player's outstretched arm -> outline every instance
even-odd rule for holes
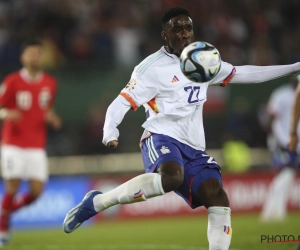
[[[236,66],[236,72],[232,79],[231,78],[230,83],[244,83],[248,84],[255,83],[260,83],[264,82],[283,77],[289,75],[296,74],[294,75],[300,74],[300,64],[298,61],[298,63],[286,65],[261,66],[254,66],[250,65],[240,66]]]
[[[292,112],[292,114],[290,126],[290,136],[288,144],[288,149],[293,152],[295,151],[298,143],[298,137],[297,130],[300,117],[300,75],[298,76],[299,82],[296,91],[293,107]]]
[[[110,148],[116,148],[118,144],[119,131],[117,127],[122,121],[125,115],[131,107],[131,105],[124,97],[120,96],[118,96],[110,105],[107,110],[105,120],[103,131],[103,141],[102,141],[104,145],[109,147]]]

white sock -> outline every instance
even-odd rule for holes
[[[269,192],[268,190],[267,198],[264,203],[261,215],[262,220],[266,221],[271,220],[280,220],[284,219],[287,213],[287,204],[289,191],[291,187],[294,182],[294,179],[296,175],[296,171],[291,168],[285,168],[276,176],[274,178],[270,185]]]
[[[209,243],[209,250],[228,250],[231,242],[232,231],[231,224],[231,209],[228,207],[223,207],[213,206],[208,208],[208,226],[207,235]]]
[[[137,202],[144,201],[149,198],[159,196],[165,194],[165,193],[162,187],[161,175],[156,173],[151,173],[147,174],[143,174],[136,177],[126,182],[112,190],[103,194],[96,195],[93,199],[94,205],[95,210],[98,212],[102,211],[114,205],[119,204],[127,204]]]

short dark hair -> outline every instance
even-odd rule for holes
[[[175,8],[170,8],[169,10],[165,12],[161,20],[163,30],[166,26],[165,25],[168,21],[174,17],[181,15],[183,15],[191,17],[189,11],[183,8],[179,7],[173,7]]]
[[[21,52],[24,52],[25,49],[30,46],[42,46],[42,41],[38,38],[31,38],[26,40],[22,43],[21,48]]]

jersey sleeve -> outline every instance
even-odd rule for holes
[[[119,135],[119,131],[117,127],[122,121],[125,115],[128,111],[130,109],[131,105],[129,102],[119,95],[110,105],[108,108],[106,113],[104,126],[103,131],[103,141],[102,141],[104,145],[107,145],[107,143],[114,140],[118,140]]]
[[[209,83],[209,85],[218,85],[224,87],[228,84],[228,83],[234,76],[236,72],[236,70],[234,66],[228,63],[221,61],[221,68],[219,72]]]
[[[299,74],[300,72],[300,63],[293,63],[295,64],[282,65],[260,66],[248,65],[240,66],[236,66],[236,73],[230,82],[230,83],[247,84],[260,83],[268,81],[290,75],[295,74]]]
[[[121,91],[120,95],[124,97],[127,101],[129,101],[131,105],[133,110],[137,110],[139,106],[140,106],[146,103],[152,99],[158,94],[159,84],[159,83],[155,67],[148,68],[148,70],[142,74],[137,73],[136,71],[137,67],[136,67],[131,76],[130,80],[123,90]]]
[[[14,99],[14,92],[13,79],[10,75],[3,80],[3,81],[0,86],[0,106],[8,106]]]

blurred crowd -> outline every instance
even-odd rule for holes
[[[223,60],[235,65],[250,64],[258,65],[285,64],[300,61],[300,0],[232,0],[228,1],[216,0],[67,0],[0,0],[0,77],[20,68],[19,58],[20,46],[23,40],[29,37],[38,35],[44,41],[46,57],[44,63],[44,67],[55,72],[63,65],[82,63],[108,64],[118,68],[131,70],[142,59],[159,49],[164,44],[160,36],[161,28],[160,21],[164,11],[171,7],[182,6],[190,11],[194,23],[195,35],[195,40],[203,40],[211,43],[217,47],[221,54]],[[77,130],[70,130],[61,134],[58,140],[66,143],[57,143],[54,134],[50,139],[50,154],[57,154],[57,147],[67,145],[63,150],[67,154],[80,154],[106,152],[101,144],[102,128],[105,111],[105,107],[91,107],[87,117],[88,122],[81,128],[87,146],[75,147],[72,139],[80,137]],[[244,114],[247,106],[242,100],[237,100],[237,108],[228,113],[228,122],[224,122],[230,131],[238,131],[242,140],[248,140],[250,146],[260,146],[262,135],[254,115]],[[255,139],[255,134],[259,136],[259,140]],[[249,126],[249,116],[252,122]],[[217,141],[213,146],[218,147]]]
[[[196,40],[205,40],[215,45],[220,51],[223,58],[236,65],[248,63],[262,65],[291,63],[300,60],[300,36],[299,32],[300,24],[300,2],[296,0],[274,0],[270,1],[250,0],[234,0],[228,1],[214,0],[93,0],[0,0],[0,70],[9,70],[18,63],[19,45],[24,38],[37,34],[44,39],[48,48],[53,54],[49,59],[48,66],[56,66],[61,60],[72,61],[85,61],[89,60],[102,61],[112,61],[124,65],[132,66],[142,58],[155,51],[162,43],[160,36],[160,19],[164,11],[170,7],[177,6],[182,6],[190,10],[194,23],[196,36]]]

